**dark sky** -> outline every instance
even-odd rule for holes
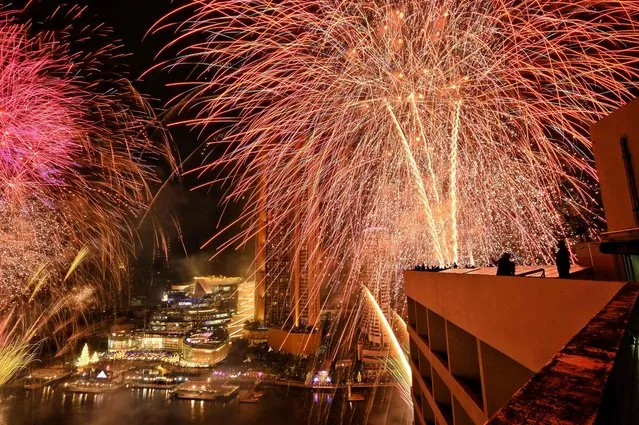
[[[141,234],[144,246],[138,251],[136,265],[136,292],[145,292],[147,288],[155,286],[167,276],[179,280],[185,280],[196,274],[211,273],[235,275],[246,273],[252,254],[252,246],[241,252],[229,250],[212,262],[206,261],[215,250],[215,246],[200,251],[200,246],[216,233],[218,225],[223,227],[238,216],[240,209],[239,205],[230,205],[222,215],[223,207],[220,203],[224,188],[217,187],[207,190],[190,191],[196,184],[196,177],[185,177],[168,185],[158,198],[150,214],[162,223],[162,230],[169,235],[170,245],[169,262],[159,259],[152,260],[156,250],[150,241],[149,222],[141,227]],[[130,54],[124,65],[129,77],[134,83],[136,89],[149,98],[153,106],[161,110],[176,92],[166,87],[167,83],[182,81],[188,78],[187,70],[167,72],[160,70],[147,74],[141,81],[139,77],[155,63],[157,52],[171,40],[173,34],[167,31],[158,35],[145,36],[151,26],[169,12],[189,0],[71,0],[67,2],[52,0],[36,0],[25,10],[25,16],[37,22],[44,20],[58,4],[89,6],[84,17],[93,24],[103,23],[112,29],[114,38],[121,39],[123,51]],[[170,130],[182,160],[201,147],[203,140],[199,140],[194,133],[183,127],[172,126]],[[185,165],[187,169],[198,165],[202,155],[195,153],[193,161]],[[183,242],[178,238],[172,218],[181,224]],[[27,1],[12,1],[11,6],[21,8]]]

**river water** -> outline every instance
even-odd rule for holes
[[[267,388],[264,397],[256,404],[240,404],[236,398],[228,402],[192,401],[171,399],[165,390],[135,389],[122,389],[109,394],[96,395],[67,393],[53,387],[47,387],[41,390],[9,392],[0,393],[0,425],[183,425],[206,424],[235,425],[365,425],[408,425],[412,423],[412,410],[402,399],[396,390],[391,388],[372,390],[365,401],[349,403],[342,391],[335,394],[321,394],[302,389],[290,389],[283,387]]]

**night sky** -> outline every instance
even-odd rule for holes
[[[134,278],[134,292],[141,294],[157,294],[166,280],[182,281],[190,279],[193,275],[209,273],[232,275],[245,275],[252,259],[252,244],[243,251],[228,250],[211,262],[209,258],[215,250],[215,245],[201,251],[200,246],[213,236],[216,232],[237,217],[241,209],[240,205],[230,205],[225,209],[220,203],[225,187],[217,187],[195,191],[189,190],[198,182],[195,177],[188,176],[170,183],[160,194],[149,215],[158,222],[171,243],[168,263],[153,245],[150,219],[140,227],[142,245],[136,254]],[[34,0],[25,11],[24,16],[33,20],[35,24],[44,22],[58,4],[88,6],[85,17],[92,24],[104,23],[112,29],[113,37],[121,41],[123,52],[130,54],[123,64],[127,77],[132,80],[137,90],[147,97],[152,105],[160,112],[171,106],[166,104],[175,93],[167,84],[183,81],[190,77],[184,72],[156,70],[140,79],[141,75],[156,63],[156,55],[171,39],[173,35],[170,31],[145,37],[150,27],[162,17],[188,0],[74,0],[68,3],[54,0]],[[185,159],[195,151],[191,161],[185,164],[185,169],[190,169],[200,164],[204,139],[197,140],[196,133],[182,126],[171,126],[170,131],[181,160]],[[28,1],[12,1],[9,8],[19,9],[23,7]],[[183,236],[181,241],[172,220],[179,222]],[[168,174],[163,166],[158,171],[165,179]],[[166,54],[162,59],[170,58]]]

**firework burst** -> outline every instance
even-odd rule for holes
[[[22,23],[20,13],[0,12],[0,386],[32,360],[43,342],[63,353],[92,329],[82,315],[97,303],[103,308],[119,299],[129,259],[136,241],[137,219],[149,208],[153,198],[151,186],[157,179],[151,162],[162,160],[172,161],[167,138],[144,99],[108,64],[117,62],[122,53],[103,26],[82,25],[84,8],[56,8],[46,31],[36,31],[34,25]],[[56,29],[56,21],[62,22],[62,28]]]
[[[373,226],[388,227],[399,237],[419,242],[410,260],[424,259],[441,265],[456,262],[483,262],[505,249],[516,250],[523,260],[532,261],[546,256],[562,223],[557,206],[569,207],[575,214],[586,214],[593,197],[589,185],[596,177],[589,158],[588,125],[629,98],[637,47],[635,20],[639,14],[639,1],[454,1],[346,2],[320,1],[249,2],[229,1],[193,1],[194,18],[178,27],[181,38],[198,37],[198,41],[182,49],[178,62],[198,64],[201,80],[193,83],[184,100],[200,112],[190,124],[208,127],[222,121],[235,123],[224,141],[232,146],[227,156],[204,167],[239,164],[231,178],[238,182],[234,196],[253,196],[260,180],[266,182],[267,201],[283,207],[302,204],[306,210],[321,209],[318,219],[334,246],[351,246],[363,229]],[[251,204],[246,213],[255,214]]]
[[[399,270],[423,262],[434,265],[486,264],[507,249],[525,263],[547,262],[557,237],[564,235],[565,214],[595,223],[596,177],[591,158],[588,126],[629,99],[637,78],[636,58],[639,53],[639,1],[581,0],[515,0],[283,1],[199,0],[175,12],[191,11],[193,17],[176,25],[178,58],[162,65],[195,67],[179,107],[197,111],[186,123],[211,134],[211,144],[221,144],[227,154],[195,170],[203,174],[211,170],[221,173],[211,180],[232,183],[231,199],[246,198],[245,233],[228,238],[226,245],[248,242],[259,230],[254,225],[266,209],[270,226],[290,228],[290,215],[302,212],[291,233],[299,246],[320,234],[323,257],[330,258],[335,269],[347,268],[354,289],[359,287],[361,271],[380,265],[386,286],[399,283]],[[368,229],[383,229],[385,249],[366,253]],[[170,26],[170,16],[157,25],[157,30]],[[388,263],[394,266],[388,278]]]
[[[115,77],[104,78],[102,64],[116,57],[119,51],[113,43],[77,54],[72,47],[70,27],[38,33],[29,25],[20,23],[20,15],[4,12],[0,18],[0,296],[5,304],[29,294],[26,283],[35,269],[43,265],[62,271],[78,251],[86,247],[91,251],[82,269],[118,290],[135,238],[135,218],[145,211],[153,198],[149,183],[157,180],[152,170],[144,164],[149,160],[167,156],[166,145],[150,139],[154,118],[143,99],[135,92],[126,80]],[[102,34],[83,26],[84,37],[99,46]],[[71,8],[66,19],[76,21],[82,18],[83,9]],[[50,277],[49,282],[63,281]]]

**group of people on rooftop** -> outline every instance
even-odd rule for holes
[[[570,254],[566,241],[563,239],[558,242],[558,246],[555,255],[555,262],[558,272],[559,278],[566,279],[570,277],[570,269],[571,265]],[[516,266],[515,262],[513,261],[511,253],[506,252],[497,260],[493,260],[493,264],[498,268],[496,274],[499,276],[515,276]],[[413,270],[416,271],[426,271],[437,272],[460,267],[455,263],[449,266],[427,266],[423,263],[420,265],[416,265]],[[474,264],[473,266],[466,266],[461,268],[474,268]]]
[[[568,249],[566,241],[563,239],[559,241],[557,250],[555,254],[555,262],[558,272],[559,278],[566,279],[570,277],[570,268],[571,266],[570,253]],[[515,276],[515,270],[516,266],[510,253],[506,252],[498,260],[494,262],[497,267],[497,276]]]
[[[420,264],[422,265],[416,265],[413,270],[416,271],[426,271],[437,272],[447,270],[451,268],[455,268],[459,267],[455,264],[454,266],[427,266],[423,263]]]

